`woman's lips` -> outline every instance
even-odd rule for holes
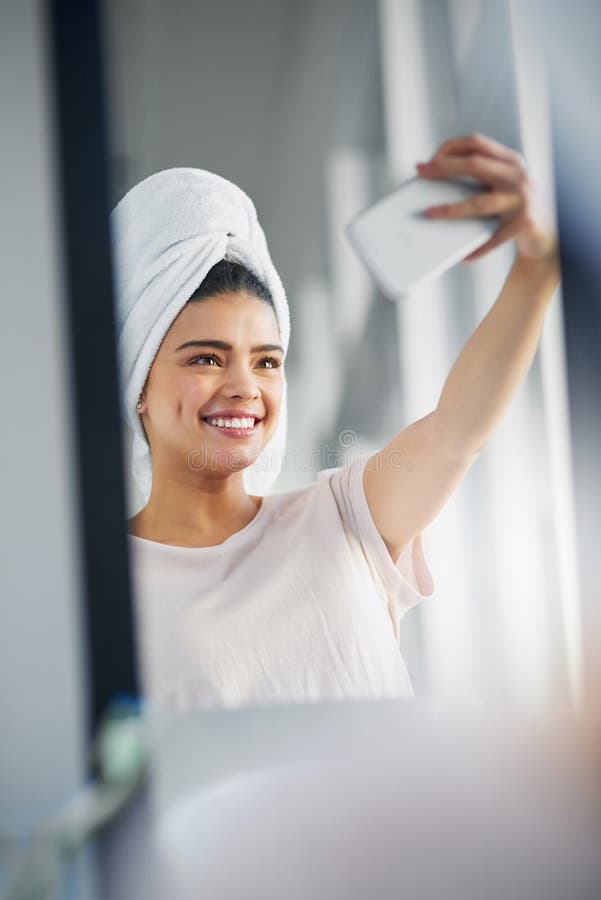
[[[230,427],[228,428],[221,426],[214,425],[202,418],[203,423],[214,431],[224,435],[224,436],[237,439],[244,438],[250,438],[256,433],[263,420],[256,420],[254,426],[250,428],[240,428]]]

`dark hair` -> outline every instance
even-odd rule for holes
[[[255,274],[242,264],[229,259],[223,259],[211,268],[200,285],[191,296],[188,302],[195,301],[200,301],[214,295],[244,291],[268,303],[275,310],[273,298],[268,288]]]

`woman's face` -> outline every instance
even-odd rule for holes
[[[283,353],[275,312],[269,304],[246,292],[237,292],[188,303],[171,325],[155,358],[142,394],[144,402],[142,421],[150,443],[154,473],[170,471],[174,469],[222,475],[243,469],[252,464],[273,435],[278,420],[283,388]],[[255,420],[254,427],[241,429],[225,427],[235,415],[235,410]],[[207,422],[210,417],[225,419],[221,424]]]

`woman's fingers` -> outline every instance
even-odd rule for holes
[[[505,188],[525,185],[528,180],[526,172],[518,168],[516,164],[507,161],[478,154],[473,154],[464,156],[448,156],[416,165],[419,175],[426,178],[451,178],[463,175],[471,176],[482,183],[492,187]]]
[[[493,236],[482,246],[464,259],[469,260],[476,259],[508,240],[515,238],[518,254],[530,258],[549,258],[556,252],[557,236],[553,218],[543,211],[536,185],[531,181],[524,158],[516,151],[484,135],[474,134],[448,140],[443,143],[429,162],[417,164],[417,171],[421,177],[433,179],[451,179],[467,175],[486,189],[459,203],[431,207],[423,212],[425,217],[456,219],[467,217],[499,216],[500,223]]]
[[[524,201],[517,193],[482,191],[473,197],[461,202],[430,207],[424,210],[424,215],[429,218],[444,219],[457,219],[469,217],[494,217],[508,212],[519,211],[523,206]]]
[[[474,133],[474,134],[447,140],[441,145],[432,158],[440,159],[450,155],[459,155],[475,153],[507,161],[525,170],[527,166],[522,155],[518,152],[485,135]]]

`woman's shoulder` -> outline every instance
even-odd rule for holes
[[[271,501],[283,504],[292,503],[299,501],[307,501],[312,499],[322,490],[324,486],[342,467],[321,469],[305,482],[296,486],[282,489],[268,495]]]
[[[267,507],[272,511],[274,519],[287,515],[294,516],[299,514],[303,511],[321,511],[335,503],[338,491],[332,483],[340,480],[342,467],[319,470],[313,477],[305,483],[298,486],[287,488],[267,495]]]

